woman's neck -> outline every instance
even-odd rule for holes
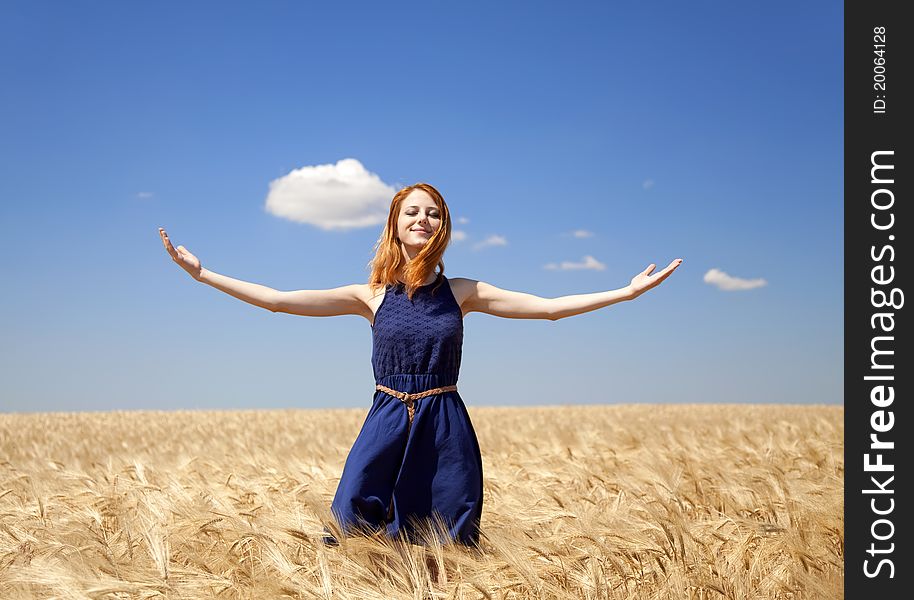
[[[438,274],[434,273],[431,279],[432,280],[428,280],[424,281],[421,285],[428,285],[435,282],[438,278]],[[397,276],[397,280],[401,283],[405,283],[402,279],[402,272],[401,274]]]

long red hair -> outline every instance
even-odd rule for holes
[[[374,289],[398,283],[397,273],[402,272],[402,279],[407,293],[407,297],[411,300],[414,293],[438,266],[438,280],[432,291],[436,290],[443,281],[444,268],[443,255],[450,241],[452,225],[448,207],[441,193],[428,183],[416,183],[400,189],[393,197],[385,226],[375,246],[376,254],[369,264],[371,271],[368,283]],[[438,207],[441,220],[440,226],[433,234],[416,257],[409,262],[404,255],[397,237],[398,221],[402,202],[415,189],[422,189],[432,198]]]

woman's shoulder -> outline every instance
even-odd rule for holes
[[[478,281],[470,278],[462,277],[447,277],[447,279],[455,285],[469,285],[477,283]]]
[[[447,277],[447,280],[450,285],[451,291],[455,299],[463,310],[466,300],[475,292],[477,281],[473,279],[464,277]]]
[[[482,281],[466,277],[447,277],[448,281],[450,282],[453,289],[470,290],[475,290],[477,286]]]
[[[367,300],[375,297],[379,295],[383,295],[388,286],[384,284],[379,284],[363,283],[359,285],[359,290],[363,298]]]

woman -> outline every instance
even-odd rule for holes
[[[502,289],[478,280],[445,277],[442,257],[450,240],[452,223],[448,207],[440,193],[428,183],[418,183],[401,189],[392,199],[386,225],[377,243],[369,282],[324,290],[281,291],[214,273],[202,267],[198,259],[180,245],[175,250],[163,228],[159,230],[168,253],[192,277],[244,301],[275,312],[309,316],[361,315],[371,323],[373,334],[372,362],[376,385],[373,403],[347,458],[331,509],[342,533],[379,531],[393,538],[403,534],[411,543],[426,545],[433,528],[442,540],[478,547],[483,494],[482,463],[476,435],[457,387],[463,336],[463,316],[474,311],[507,318],[557,320],[635,298],[662,282],[683,262],[678,258],[652,277],[653,263],[633,278],[628,286],[612,291],[548,298]],[[328,530],[324,542],[338,543]]]

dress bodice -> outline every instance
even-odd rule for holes
[[[376,383],[386,384],[384,380],[396,375],[433,375],[431,379],[438,385],[451,385],[457,382],[461,360],[463,336],[463,318],[461,309],[452,292],[449,282],[445,276],[439,274],[438,279],[417,289],[411,301],[407,297],[405,287],[402,283],[387,286],[384,297],[375,315],[372,327],[373,342],[372,363]]]

